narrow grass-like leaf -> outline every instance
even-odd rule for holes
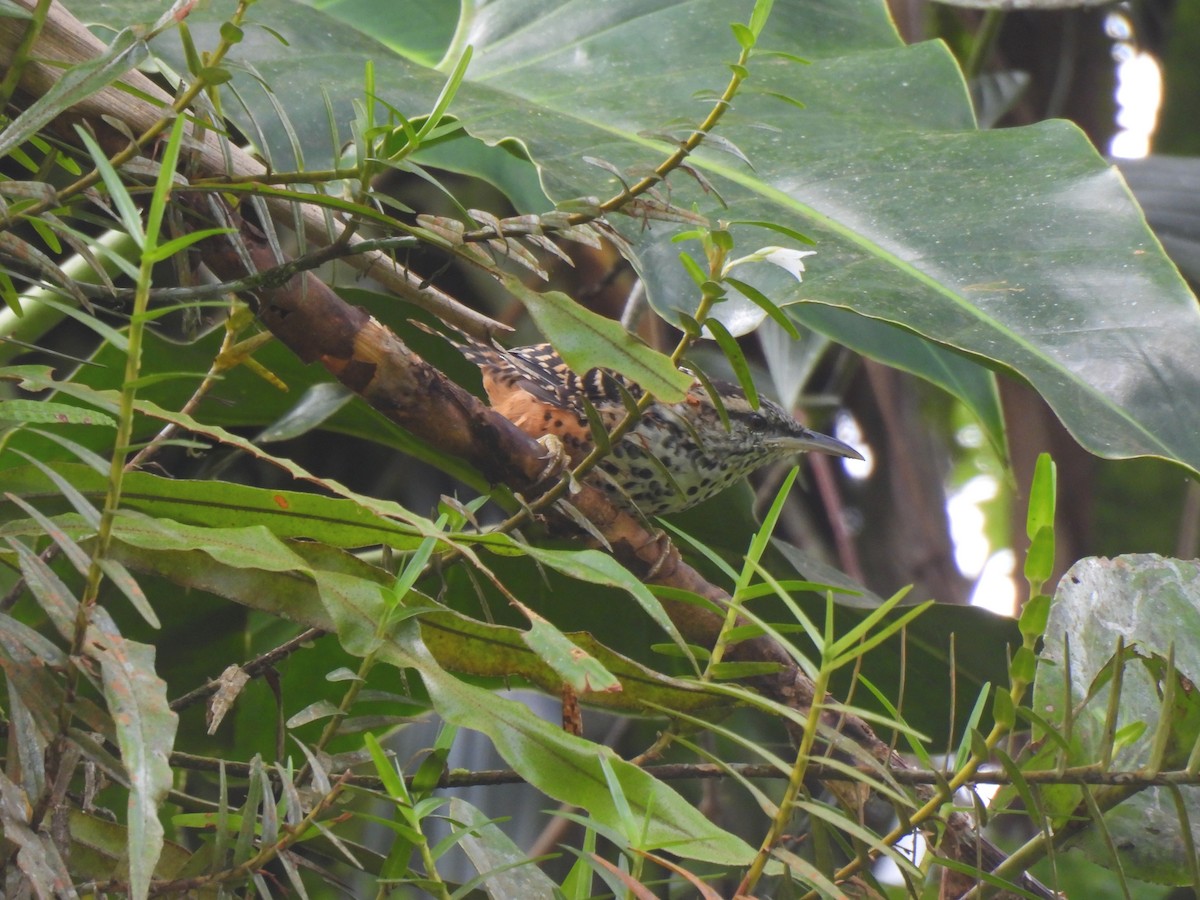
[[[639,821],[634,815],[621,783],[617,778],[611,762],[604,754],[598,755],[598,761],[616,811],[623,835],[629,844],[636,844],[639,836]]]
[[[703,555],[707,561],[715,567],[732,583],[738,581],[738,574],[718,552],[698,539],[690,535],[672,523],[664,520],[660,523],[664,529],[684,541],[695,550]]]
[[[280,538],[321,538],[330,545],[355,549],[382,543],[401,550],[416,549],[422,539],[420,533],[380,512],[373,512],[348,499],[321,496],[307,492],[269,490],[222,482],[177,480],[140,472],[129,472],[123,480],[123,507],[189,525],[214,527],[265,526]],[[102,474],[83,464],[57,463],[50,468],[74,486],[76,490],[95,505],[101,503],[107,486],[107,467]],[[5,471],[11,493],[34,502],[53,495],[48,478],[35,469],[22,466]]]
[[[147,216],[145,235],[145,250],[149,253],[159,248],[159,241],[163,218],[174,182],[184,129],[187,120],[185,116],[177,115],[162,149],[159,173],[150,200]]]
[[[439,125],[464,79],[473,54],[473,48],[468,44],[463,50],[439,94],[431,111],[425,123],[417,133],[415,144],[420,144],[428,135],[431,130]]]
[[[721,738],[741,747],[753,756],[762,759],[764,763],[776,769],[781,776],[786,776],[791,770],[791,763],[772,751],[767,745],[750,735],[741,732],[737,729],[698,717],[665,708],[652,706],[649,708],[657,708],[665,714],[696,726],[700,730],[710,732]],[[711,762],[719,765],[723,763],[712,752],[690,743],[685,744],[704,756]]]
[[[588,900],[594,896],[592,889],[593,869],[589,863],[596,850],[597,831],[585,820],[579,822],[584,832],[577,858],[566,878],[562,882],[561,889],[567,900]]]
[[[1015,790],[1020,797],[1024,806],[1023,813],[1045,836],[1049,838],[1049,823],[1041,811],[1041,807],[1019,765],[1000,746],[993,749],[994,756],[1000,763]]]
[[[765,25],[770,16],[771,11],[774,4],[774,0],[756,0],[748,22],[748,26],[751,31],[756,37],[760,36]]]
[[[832,900],[841,900],[849,895],[829,878],[828,875],[810,861],[781,847],[774,847],[770,854],[785,865],[789,874],[794,880],[798,878],[806,885],[811,887],[822,897]]]
[[[4,496],[27,513],[50,539],[60,548],[66,558],[80,574],[86,575],[90,564],[88,554],[61,528],[52,520],[22,498],[6,491]]]
[[[0,237],[0,258],[8,258],[21,261],[29,271],[22,276],[27,278],[35,272],[47,286],[37,292],[42,296],[51,291],[70,295],[80,306],[90,310],[91,305],[74,280],[53,260],[40,250],[11,232],[1,232]],[[19,302],[13,310],[17,315],[21,315],[22,311]]]
[[[73,637],[78,600],[73,593],[46,562],[22,542],[11,538],[6,538],[6,543],[17,553],[20,571],[30,591],[61,637],[69,640]]]
[[[454,678],[439,669],[415,641],[406,639],[383,649],[398,664],[418,667],[439,713],[453,724],[485,732],[503,758],[540,790],[557,799],[585,807],[599,823],[620,828],[623,817],[618,813],[608,779],[599,764],[599,756],[606,760],[636,823],[639,845],[644,849],[664,848],[687,858],[705,858],[718,863],[746,864],[754,855],[747,844],[711,824],[674,790],[616,756],[611,750],[566,734],[559,729],[529,714],[525,707]]]
[[[785,236],[800,243],[811,246],[816,246],[816,242],[807,235],[782,223],[765,220],[734,219],[728,222],[728,226],[741,225],[763,228]]]
[[[240,864],[250,859],[254,852],[254,841],[259,808],[262,801],[262,783],[261,774],[263,770],[262,758],[257,754],[251,759],[249,776],[246,780],[246,797],[240,813],[240,820],[237,838],[234,848],[233,859],[234,864]]]
[[[1057,491],[1056,466],[1048,453],[1041,453],[1037,460],[1033,477],[1030,487],[1026,527],[1026,534],[1032,540],[1044,528],[1050,528],[1052,533],[1054,523]]]
[[[984,684],[981,688],[967,720],[964,724],[963,737],[956,754],[954,764],[955,769],[960,769],[965,766],[970,756],[972,735],[977,734],[976,730],[988,705],[988,699],[993,687],[989,684]]]
[[[166,685],[154,671],[154,647],[123,639],[101,608],[92,611],[92,621],[84,647],[85,653],[100,664],[106,702],[112,715],[122,759],[130,785],[127,815],[129,842],[130,895],[138,900],[147,898],[151,878],[163,846],[163,832],[158,813],[158,809],[172,783],[172,773],[168,761],[179,718],[169,707],[166,696]]]
[[[139,248],[145,248],[145,238],[140,213],[125,185],[104,152],[86,130],[80,126],[76,126],[76,132],[88,150],[100,174],[126,233],[133,239]]]
[[[128,341],[125,335],[110,326],[96,317],[61,302],[43,295],[38,297],[38,303],[51,308],[65,315],[74,319],[97,334],[115,348],[123,352],[128,350]]]
[[[98,508],[93,504],[67,479],[42,462],[19,450],[14,450],[15,453],[25,459],[52,481],[60,492],[92,528],[99,528],[101,516]]]
[[[1186,802],[1179,784],[1166,786],[1174,805],[1178,819],[1180,840],[1183,845],[1183,854],[1190,876],[1190,884],[1195,885],[1200,885],[1200,860],[1190,822],[1190,818]]]
[[[889,697],[869,679],[860,673],[857,679],[876,699],[883,708],[885,715],[895,722],[901,723],[904,727],[899,729],[909,743],[910,750],[922,766],[928,769],[935,769],[936,767],[925,744],[924,736],[909,726]]]
[[[695,260],[689,253],[681,252],[679,255],[679,259],[683,267],[698,287],[704,284],[709,278],[708,274]]]
[[[770,543],[771,537],[789,493],[799,473],[799,466],[792,468],[781,484],[771,505],[767,512],[746,553],[746,559],[735,588],[735,596],[740,596],[740,592],[749,586],[758,564]]]
[[[392,588],[390,602],[392,610],[404,604],[406,596],[423,573],[433,552],[437,545],[436,537],[430,535],[423,540],[406,562]],[[434,526],[439,529],[444,525],[445,516],[441,516]]]
[[[917,880],[923,880],[924,876],[912,861],[893,847],[882,845],[876,834],[850,817],[844,812],[824,804],[801,799],[796,801],[796,806],[814,817],[827,822],[840,831],[844,832],[867,846],[878,849],[882,855],[886,857],[904,871]]]
[[[866,638],[870,631],[876,627],[903,599],[910,591],[911,587],[905,587],[898,591],[876,608],[839,638],[835,642],[831,649],[831,655],[837,656],[843,654],[855,644]],[[929,601],[910,610],[904,621],[908,621],[913,617],[912,613],[926,609],[932,601]]]
[[[448,810],[449,818],[464,826],[457,843],[467,855],[479,874],[459,887],[451,896],[451,900],[463,900],[483,885],[490,897],[528,898],[532,900],[554,900],[557,887],[552,880],[537,867],[537,859],[532,859],[498,827],[495,819],[490,819],[473,806],[458,798],[452,798]],[[440,858],[435,847],[434,858]]]
[[[153,628],[157,629],[162,626],[141,586],[123,564],[116,560],[107,558],[103,558],[98,561],[98,565],[110,582],[120,590],[146,622]]]
[[[614,896],[628,896],[638,900],[657,900],[657,894],[639,881],[631,874],[621,869],[615,864],[597,854],[592,854],[592,858],[600,871],[606,871],[611,874],[612,878],[608,883],[612,886],[614,879],[618,886],[614,890]]]
[[[749,365],[744,354],[736,340],[728,330],[718,319],[709,317],[703,324],[718,345],[736,376],[744,394],[753,409],[758,409],[760,404],[758,394]]]
[[[833,659],[831,664],[838,667],[854,661],[898,632],[933,605],[935,601],[931,600],[910,609],[897,619],[888,623],[878,630],[863,638],[859,644],[846,648],[844,652]]]
[[[1016,884],[1004,878],[987,871],[983,871],[977,866],[969,862],[965,862],[936,854],[932,859],[933,865],[954,871],[981,882],[993,889],[997,889],[1010,896],[1033,896],[1024,891]]]
[[[169,259],[177,254],[207,238],[219,235],[232,233],[234,229],[226,228],[212,228],[194,231],[177,237],[166,242],[147,252],[147,259],[153,262],[158,262]]]
[[[380,779],[385,790],[391,798],[402,801],[407,804],[411,804],[411,797],[403,780],[398,773],[393,762],[387,755],[382,746],[374,735],[368,732],[363,735],[364,743],[371,757],[376,773]]]
[[[1132,900],[1133,895],[1125,875],[1124,868],[1121,861],[1121,855],[1105,820],[1104,813],[1095,799],[1095,792],[1090,784],[1081,786],[1083,797],[1087,807],[1093,828],[1097,830],[1108,857],[1106,868],[1115,875],[1123,897],[1127,900]]]
[[[724,282],[750,300],[761,309],[794,340],[800,340],[800,334],[793,320],[777,305],[758,289],[743,281],[729,277],[725,277]]]

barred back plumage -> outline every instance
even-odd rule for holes
[[[804,427],[780,406],[764,398],[754,410],[739,386],[713,381],[729,421],[728,429],[705,386],[696,379],[682,403],[653,402],[598,466],[607,476],[600,483],[619,502],[633,506],[648,516],[681,511],[714,495],[762,466],[808,451],[861,459],[860,454],[847,444]],[[484,388],[493,407],[532,437],[554,434],[562,443],[572,464],[579,463],[595,445],[582,397],[587,399],[609,431],[626,415],[622,388],[637,401],[644,393],[641,387],[613,370],[593,369],[580,375],[571,370],[549,343],[506,349],[471,340],[457,343],[459,350],[482,370]]]

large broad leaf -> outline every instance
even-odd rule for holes
[[[1112,559],[1086,558],[1076,563],[1060,581],[1051,610],[1034,691],[1034,710],[1056,728],[1069,734],[1068,766],[1096,765],[1110,750],[1114,770],[1179,770],[1189,762],[1200,726],[1200,706],[1194,688],[1200,673],[1200,563],[1138,553]],[[1094,797],[1106,809],[1106,794],[1119,803],[1105,815],[1106,836],[1093,826],[1082,836],[1078,845],[1100,865],[1112,866],[1110,841],[1121,849],[1121,866],[1127,874],[1157,883],[1190,884],[1195,842],[1200,835],[1200,805],[1193,789],[1180,792],[1163,787],[1149,788],[1133,796],[1123,786],[1093,787]],[[1079,786],[1060,786],[1046,790],[1044,808],[1051,817],[1064,818],[1083,802]],[[1052,768],[1060,764],[1058,744],[1047,740],[1044,750],[1026,768]],[[1166,707],[1164,696],[1168,680],[1176,680],[1173,703]],[[1114,660],[1119,641],[1127,649],[1122,660]],[[1114,706],[1110,694],[1119,688],[1120,702]],[[1168,675],[1164,662],[1173,659],[1174,672]],[[1121,679],[1112,678],[1117,664],[1123,669]],[[1190,824],[1190,840],[1183,825]]]
[[[1200,341],[1196,303],[1152,236],[1122,182],[1071,125],[1058,122],[1000,132],[976,132],[963,81],[948,51],[938,43],[903,47],[878,0],[840,0],[826,4],[777,4],[760,44],[812,60],[806,67],[781,56],[752,59],[750,80],[719,130],[754,162],[753,170],[732,155],[704,149],[692,159],[741,218],[774,221],[814,236],[818,250],[803,286],[781,272],[756,271],[752,280],[801,321],[856,347],[858,315],[889,323],[895,332],[879,353],[919,335],[1029,380],[1087,449],[1107,457],[1159,455],[1200,470],[1200,370],[1191,351]],[[473,134],[492,143],[517,136],[540,168],[553,199],[613,193],[615,179],[583,158],[596,156],[622,169],[656,163],[673,147],[645,134],[700,121],[706,108],[694,94],[723,88],[737,48],[726,24],[747,17],[751,4],[724,0],[537,4],[501,0],[476,8],[458,32],[475,47],[475,59],[452,108]],[[374,61],[380,95],[410,115],[429,110],[444,79],[320,14],[280,0],[262,0],[253,13],[288,37],[289,47],[252,28],[239,51],[273,88],[310,166],[324,165],[334,153],[318,82],[348,121],[366,59]],[[693,304],[694,287],[677,263],[671,225],[638,222],[628,225],[653,302],[666,312]],[[258,85],[245,80],[242,93],[278,169],[294,160],[291,141]],[[715,217],[729,214],[681,173],[672,179],[672,201]],[[88,19],[122,23],[150,16],[148,3],[86,3]],[[766,243],[757,229],[734,227],[740,247]],[[192,14],[196,32],[224,8]],[[943,382],[981,379],[969,366]],[[726,319],[739,322],[749,310],[729,305]],[[975,403],[983,420],[994,421],[994,407]],[[964,398],[990,395],[975,387]]]
[[[1034,384],[1085,447],[1104,456],[1159,455],[1200,467],[1200,372],[1192,351],[1200,337],[1195,301],[1157,245],[1116,172],[1105,165],[1078,131],[1062,122],[1003,132],[975,132],[963,81],[945,48],[934,44],[903,48],[876,2],[844,0],[836,4],[777,4],[761,43],[813,60],[809,67],[774,58],[751,61],[751,82],[720,131],[754,162],[753,172],[727,155],[702,153],[697,161],[739,218],[771,220],[816,237],[819,256],[809,260],[809,280],[801,286],[782,273],[761,272],[761,284],[777,302],[804,301],[794,317],[854,346],[855,322],[806,304],[824,304],[882,320],[1014,371]],[[554,195],[612,192],[579,157],[590,153],[624,167],[651,158],[636,133],[680,116],[695,120],[693,90],[723,85],[722,63],[734,55],[722,25],[749,3],[628,4],[604,17],[568,14],[584,4],[561,4],[537,26],[518,19],[516,2],[485,6],[470,39],[476,44],[475,79],[561,114],[553,129],[530,128],[522,135]],[[687,295],[691,283],[673,262],[676,249],[657,236],[633,229],[653,297],[665,308]],[[684,178],[674,181],[676,203],[690,202]],[[701,213],[723,214],[711,199],[697,196]],[[806,104],[802,111],[774,95],[785,94]],[[654,78],[652,89],[638,90],[637,76]]]

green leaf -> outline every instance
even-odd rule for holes
[[[790,314],[814,330],[863,355],[922,378],[944,390],[965,404],[984,430],[991,445],[1002,458],[1007,456],[1006,430],[995,375],[985,367],[984,361],[975,360],[880,319],[863,317],[846,308],[812,306],[802,310],[789,308]]]
[[[735,338],[717,318],[710,318],[705,321],[704,325],[719,346],[735,375],[752,408],[757,409],[759,405],[759,398],[748,363]]]
[[[794,340],[800,340],[800,335],[793,321],[768,297],[748,283],[731,277],[725,277],[724,282],[752,301],[756,305]]]
[[[664,632],[669,635],[685,656],[691,658],[688,646],[660,602],[645,584],[609,555],[595,550],[558,550],[527,545],[522,545],[520,551],[541,563],[580,581],[620,588],[628,592]]]
[[[115,426],[115,420],[110,416],[91,410],[52,401],[14,399],[0,400],[0,421],[28,423],[46,423]]]
[[[1200,451],[1187,426],[1200,418],[1200,385],[1189,354],[1200,342],[1200,313],[1176,272],[1161,253],[1123,185],[1076,129],[1062,123],[978,133],[959,72],[944,45],[903,47],[879,2],[846,0],[834,10],[816,4],[778,4],[762,35],[764,44],[813,60],[803,68],[772,57],[750,61],[756,85],[805,100],[804,112],[749,92],[737,99],[739,122],[725,121],[719,129],[755,162],[756,175],[733,169],[703,149],[692,158],[734,209],[741,205],[815,239],[820,247],[804,286],[773,278],[756,286],[779,303],[806,301],[788,309],[801,323],[822,327],[815,303],[878,319],[1022,376],[1041,392],[1085,446],[1104,456],[1159,455],[1200,467]],[[488,4],[494,27],[478,42],[469,78],[456,97],[455,110],[474,135],[493,142],[509,137],[519,117],[522,137],[553,198],[603,195],[606,187],[580,158],[598,153],[623,169],[648,160],[639,132],[676,117],[698,118],[692,93],[698,82],[716,88],[726,80],[720,65],[734,42],[721,25],[728,7],[714,0],[688,9],[697,21],[715,22],[663,47],[657,36],[673,32],[677,3],[615,15],[563,34],[548,25],[552,13],[505,17],[515,3]],[[627,225],[652,302],[667,315],[689,295],[688,280],[662,245],[665,234]],[[436,80],[377,58],[381,72],[392,67],[390,99],[409,109],[426,105]],[[613,72],[642,72],[651,59],[659,90],[614,127],[610,109],[627,109],[630,81]],[[580,56],[611,62],[610,77],[597,82],[594,67],[577,65]],[[360,35],[340,36],[345,51],[369,53]],[[720,217],[711,198],[692,194],[701,213]],[[275,58],[258,64],[279,75],[293,63]],[[831,26],[834,15],[855,20],[853,33]],[[805,139],[782,143],[762,123]],[[692,187],[680,180],[673,201],[683,206]],[[1135,340],[1136,353],[1110,342]],[[1162,372],[1170,373],[1170,390],[1159,389]]]
[[[144,472],[129,472],[123,477],[122,506],[156,517],[174,520],[184,524],[220,527],[263,525],[280,538],[318,537],[335,546],[353,548],[387,544],[401,550],[413,549],[420,544],[421,534],[405,524],[374,512],[351,500],[295,491],[270,490],[218,481],[194,481],[164,478]],[[35,468],[22,466],[4,471],[7,489],[37,504],[54,498],[56,493],[47,478]],[[108,478],[83,464],[57,463],[50,467],[93,503],[102,504]]]
[[[472,47],[469,45],[464,48],[425,122],[417,133],[414,143],[419,144],[436,127],[440,124],[453,98],[463,81],[473,53]]]
[[[1051,529],[1051,538],[1054,525],[1057,490],[1056,466],[1049,454],[1043,452],[1039,454],[1030,488],[1026,530],[1027,536],[1033,541],[1042,529],[1047,528]]]
[[[537,614],[527,610],[531,623],[530,629],[524,633],[524,640],[530,648],[557,673],[560,678],[578,693],[590,695],[595,693],[618,692],[622,689],[620,682],[595,659],[573,643],[557,628]]]
[[[166,409],[149,400],[137,399],[133,406],[139,414],[178,425],[186,430],[212,438],[281,468],[294,478],[315,484],[336,494],[353,500],[363,507],[380,515],[393,517],[417,528],[424,534],[436,530],[428,520],[410,513],[397,503],[360,494],[349,489],[332,479],[318,478],[290,459],[266,453],[254,443],[223,428],[203,423],[184,413]],[[53,389],[72,397],[96,404],[102,408],[115,410],[118,396],[116,391],[98,391],[77,382],[56,381],[47,367],[37,366],[21,366],[0,370],[0,378],[18,381],[24,389]]]
[[[603,756],[641,828],[641,845],[646,849],[662,848],[689,859],[706,859],[719,864],[744,865],[753,857],[753,850],[741,840],[713,825],[705,816],[671,788],[621,759],[610,749],[564,733],[561,729],[530,715],[526,707],[451,677],[437,666],[411,632],[382,652],[397,665],[418,668],[439,713],[450,723],[484,732],[504,759],[535,787],[557,800],[584,807],[601,824],[620,830],[621,818],[599,761]]]
[[[418,637],[416,620],[410,619],[400,626],[398,638],[379,647],[380,656],[399,666],[419,670],[439,712],[450,724],[485,732],[508,763],[536,787],[555,799],[587,808],[600,822],[616,826],[617,819],[596,754],[611,755],[610,763],[638,819],[644,823],[646,845],[692,858],[705,858],[729,864],[745,864],[754,853],[746,844],[715,827],[675,791],[617,757],[608,749],[569,735],[529,714],[526,707],[449,676]],[[349,653],[364,653],[376,646],[376,623],[385,605],[380,588],[390,577],[344,554],[330,555],[312,542],[283,546],[260,529],[212,530],[214,534],[161,522],[138,528],[136,521],[118,521],[114,553],[126,564],[147,567],[172,580],[232,597],[262,610],[327,630],[335,628]],[[520,633],[475,623],[448,613],[423,617],[419,628],[439,631],[441,622],[480,627],[482,635],[499,636],[510,632],[520,646]],[[187,553],[188,544],[204,548],[202,553]],[[698,692],[694,695],[709,705],[715,701]],[[634,673],[640,668],[625,662],[624,669]],[[498,676],[516,671],[501,665]],[[608,652],[603,664],[619,658]],[[677,696],[667,702],[679,709]],[[226,567],[249,567],[243,571]]]
[[[1019,620],[1019,626],[1022,634],[1028,636],[1040,636],[1045,630],[1050,609],[1051,600],[1047,595],[1039,594],[1028,601],[1022,608]]]
[[[150,572],[182,586],[210,592],[273,615],[328,631],[337,622],[346,639],[366,644],[376,640],[377,623],[387,610],[385,597],[395,578],[347,553],[309,541],[286,542],[275,539],[264,528],[203,528],[166,521],[123,516],[114,524],[114,557],[135,570]],[[495,679],[520,677],[552,694],[561,690],[562,678],[535,655],[524,641],[522,630],[481,622],[425,601],[426,608],[417,610],[423,639],[441,665],[459,672]],[[664,675],[614,652],[585,633],[570,633],[568,638],[620,679],[624,690],[590,695],[589,703],[618,710],[644,712],[647,707],[662,707],[704,714],[728,705],[727,701]],[[55,526],[72,532],[84,528],[77,515],[56,516]],[[15,523],[0,529],[0,533],[18,535],[24,533]],[[31,533],[40,533],[41,526],[32,522]]]
[[[147,216],[145,249],[148,255],[152,255],[159,247],[162,221],[174,182],[183,133],[187,120],[185,116],[176,116],[162,150],[159,172],[151,198]],[[167,257],[160,255],[159,260]]]
[[[525,306],[541,332],[560,354],[569,367],[580,375],[594,368],[607,368],[619,372],[665,403],[673,403],[683,401],[693,377],[676,369],[667,357],[649,347],[629,333],[618,323],[588,310],[566,295],[558,291],[535,292],[510,275],[503,279],[505,285]]]
[[[1027,684],[1031,683],[1036,673],[1037,663],[1037,656],[1027,647],[1022,646],[1017,649],[1013,656],[1010,666],[1010,678],[1014,683]]]
[[[1050,612],[1031,707],[1061,731],[1066,713],[1072,713],[1069,765],[1092,765],[1114,749],[1113,769],[1127,769],[1150,764],[1164,746],[1173,746],[1175,765],[1186,759],[1196,742],[1199,702],[1194,687],[1169,686],[1167,661],[1173,652],[1176,675],[1192,685],[1200,683],[1200,649],[1195,641],[1179,637],[1200,633],[1200,562],[1137,553],[1112,559],[1086,558],[1076,563],[1060,580]],[[1147,788],[1105,813],[1105,824],[1121,848],[1121,863],[1127,875],[1161,883],[1179,883],[1190,874],[1192,862],[1179,835],[1180,817],[1166,788]],[[1138,740],[1118,749],[1110,746],[1105,727],[1114,665],[1124,666],[1116,725],[1117,734]],[[1077,792],[1042,793],[1049,813],[1058,817],[1071,812]],[[1094,861],[1111,866],[1106,850],[1092,833],[1076,844]],[[1200,834],[1200,800],[1184,792],[1193,843]],[[1122,659],[1113,659],[1118,639],[1129,648]],[[1065,665],[1065,648],[1069,640],[1070,666]],[[1159,722],[1168,719],[1165,734]],[[1128,729],[1133,722],[1145,728]]]
[[[744,49],[750,49],[754,46],[757,36],[748,26],[740,23],[732,23],[731,28],[735,38],[739,44]]]
[[[775,8],[761,39],[775,50],[812,60],[806,67],[766,53],[750,61],[755,84],[805,100],[804,112],[764,95],[745,93],[737,99],[738,119],[719,128],[755,162],[755,173],[727,168],[721,156],[701,150],[690,158],[732,206],[812,237],[820,247],[804,286],[765,272],[755,286],[802,323],[850,344],[864,316],[1027,379],[1042,394],[1085,447],[1102,456],[1159,455],[1200,470],[1200,449],[1189,428],[1200,416],[1200,376],[1189,363],[1191,348],[1200,344],[1200,311],[1172,265],[1167,261],[1121,182],[1074,127],[1058,122],[979,133],[958,69],[943,44],[902,47],[882,5],[874,0],[841,0],[835,10],[819,4],[785,4]],[[724,27],[729,7],[721,0],[689,4],[689,16],[711,23],[663,46],[656,36],[674,33],[679,2],[615,12],[601,21],[582,18],[566,36],[549,24],[562,19],[555,6],[534,14],[514,0],[487,4],[490,27],[480,37],[467,79],[455,95],[454,112],[475,136],[495,145],[519,134],[553,199],[601,196],[608,188],[582,157],[599,154],[622,168],[657,161],[638,134],[680,117],[699,119],[692,93],[699,83],[716,89],[728,79],[721,62],[736,44]],[[364,59],[374,60],[384,99],[405,111],[429,109],[445,83],[444,76],[390,55],[370,38],[319,13],[274,0],[261,0],[259,14],[279,23],[291,46],[248,38],[233,55],[245,54],[298,122],[318,121],[297,131],[310,166],[332,162],[322,97],[308,87],[317,81],[348,120],[360,91]],[[669,246],[670,228],[624,224],[652,303],[669,317],[695,293]],[[282,168],[294,154],[268,103],[246,91],[250,114],[263,124],[268,155]],[[672,202],[720,217],[713,200],[680,178]],[[983,396],[987,406],[973,408],[996,440],[993,392],[977,373],[966,397]],[[652,64],[657,90],[633,111],[627,109],[631,86]],[[943,359],[909,362],[923,377],[945,378]],[[218,16],[200,8],[189,19],[195,31],[216,26]],[[104,6],[118,26],[130,20],[128,7]],[[804,134],[802,142],[777,142],[778,132]],[[731,297],[719,314],[741,315]],[[600,60],[611,63],[603,80],[594,78]],[[834,19],[856,21],[852,32],[834,25]],[[241,126],[252,128],[244,113],[233,111]],[[614,107],[627,111],[617,124],[610,113]]]
[[[709,666],[709,674],[714,678],[720,680],[734,680],[777,673],[783,668],[780,663],[759,662],[723,663],[725,662]]]
[[[1053,526],[1044,526],[1035,533],[1026,554],[1024,569],[1025,577],[1036,590],[1040,590],[1041,586],[1050,578],[1053,573],[1055,554],[1055,536]]]
[[[996,724],[1010,730],[1015,726],[1016,719],[1014,703],[1008,691],[998,689],[994,692],[992,711],[993,718]]]
[[[456,797],[451,799],[448,809],[449,819],[467,830],[458,843],[480,875],[463,886],[456,896],[464,896],[476,885],[482,885],[490,897],[527,898],[531,900],[549,899],[556,896],[556,885],[498,825],[469,803]]]
[[[144,248],[146,239],[141,220],[141,215],[128,190],[104,152],[86,130],[77,125],[76,132],[88,150],[99,172],[120,220],[126,232],[140,248]]]

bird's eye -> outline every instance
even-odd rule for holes
[[[750,430],[757,432],[764,431],[767,427],[767,422],[766,417],[759,413],[752,413],[745,419]]]

